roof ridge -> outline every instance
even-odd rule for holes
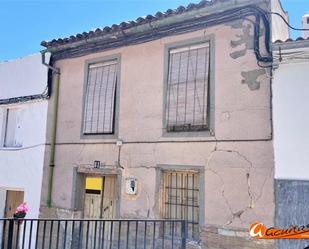
[[[77,33],[77,34],[62,38],[53,39],[50,41],[41,41],[41,45],[45,47],[50,47],[56,45],[62,45],[68,43],[77,41],[88,38],[96,37],[102,34],[106,34],[118,31],[123,30],[136,26],[151,22],[152,21],[160,20],[171,16],[180,14],[191,11],[195,9],[199,9],[204,7],[213,5],[219,2],[225,2],[230,0],[202,0],[197,3],[189,3],[186,7],[181,5],[174,9],[168,9],[164,12],[159,11],[152,15],[150,14],[143,16],[138,17],[134,20],[127,21],[123,21],[118,24],[114,24],[100,28],[95,28],[86,32]]]
[[[306,38],[302,37],[297,37],[296,39],[290,38],[289,38],[285,40],[284,41],[279,39],[272,43],[275,43],[273,44],[288,43],[292,42],[305,41],[309,41],[309,37]]]

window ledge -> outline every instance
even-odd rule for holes
[[[214,133],[212,129],[208,129],[210,130],[196,131],[170,131],[164,130],[162,136],[163,137],[172,137],[187,138],[198,137],[211,138],[209,139],[214,138]]]
[[[14,146],[6,147],[2,146],[1,148],[0,146],[0,150],[5,151],[10,151],[11,149],[11,151],[23,149],[23,146]]]
[[[118,137],[117,134],[81,134],[80,138],[83,139],[92,140],[90,139],[96,140],[100,139],[107,140],[116,141]]]

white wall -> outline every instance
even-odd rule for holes
[[[290,35],[289,33],[289,29],[288,27],[280,17],[276,15],[271,15],[272,36],[272,40],[273,42],[277,40],[284,40],[288,39]],[[280,13],[286,20],[289,20],[289,17],[287,11],[286,13],[280,1],[281,0],[271,0],[271,11],[274,12]]]
[[[41,54],[37,53],[30,55],[13,60],[11,60],[4,62],[0,62],[0,99],[5,99],[15,97],[31,95],[43,93],[46,88],[47,67],[41,65]],[[49,59],[49,55],[46,56],[46,61],[50,60]]]
[[[308,20],[309,16],[309,12],[303,16],[302,19],[302,28],[304,29],[309,29],[309,25]],[[306,31],[302,31],[302,37],[307,39],[308,37],[309,39],[309,31],[307,30]]]
[[[19,189],[25,192],[24,200],[27,201],[30,207],[30,211],[28,217],[37,217],[39,209],[40,198],[42,178],[42,174],[45,146],[46,119],[47,115],[47,100],[43,101],[18,105],[13,106],[22,110],[21,131],[23,144],[21,148],[0,148],[0,187],[8,189]],[[4,107],[0,107],[0,121],[1,119],[1,114]],[[0,202],[5,201],[1,199]]]
[[[46,138],[46,127],[48,100],[35,100],[35,101],[5,105],[0,105],[0,188],[6,190],[10,189],[15,190],[24,190],[24,199],[28,204],[30,208],[27,218],[36,218],[39,213],[44,158]],[[47,85],[47,68],[41,64],[41,57],[39,53],[12,61],[0,63],[0,99],[4,99],[29,95],[39,94],[43,92]],[[18,131],[19,140],[23,145],[20,147],[13,147],[9,148],[3,147],[4,121],[4,116],[7,108],[17,108],[19,117],[20,128]],[[0,207],[4,207],[5,199],[2,194],[0,197]],[[3,210],[0,210],[0,217],[3,217]]]
[[[300,63],[282,64],[274,71],[273,90],[273,108],[274,130],[275,167],[275,177],[278,179],[298,179],[309,180],[309,172],[308,168],[309,162],[309,69],[309,62]]]

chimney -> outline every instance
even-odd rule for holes
[[[309,29],[309,12],[303,16],[302,19],[302,29]],[[309,32],[308,30],[306,31],[302,31],[302,37],[306,39],[309,38]]]

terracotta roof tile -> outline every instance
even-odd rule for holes
[[[121,30],[127,29],[137,25],[141,25],[152,21],[169,17],[174,15],[181,14],[185,12],[200,8],[207,7],[205,6],[210,6],[218,2],[224,2],[229,0],[211,0],[207,1],[203,0],[196,4],[191,3],[186,6],[188,7],[180,6],[175,9],[169,9],[164,12],[158,12],[154,15],[149,14],[149,15],[143,17],[139,17],[134,21],[122,22],[119,24],[112,24],[111,26],[107,26],[103,28],[98,28],[94,30],[87,32],[79,33],[75,35],[72,35],[67,38],[62,38],[54,39],[50,41],[41,41],[41,45],[45,47],[51,47],[57,45],[61,45],[64,43],[69,43],[84,39],[90,37],[95,37],[104,34]]]
[[[294,40],[291,38],[289,38],[284,41],[280,40],[277,40],[273,43],[277,44],[284,43],[288,43],[300,41],[309,41],[309,37],[306,39],[302,37],[299,37]]]

